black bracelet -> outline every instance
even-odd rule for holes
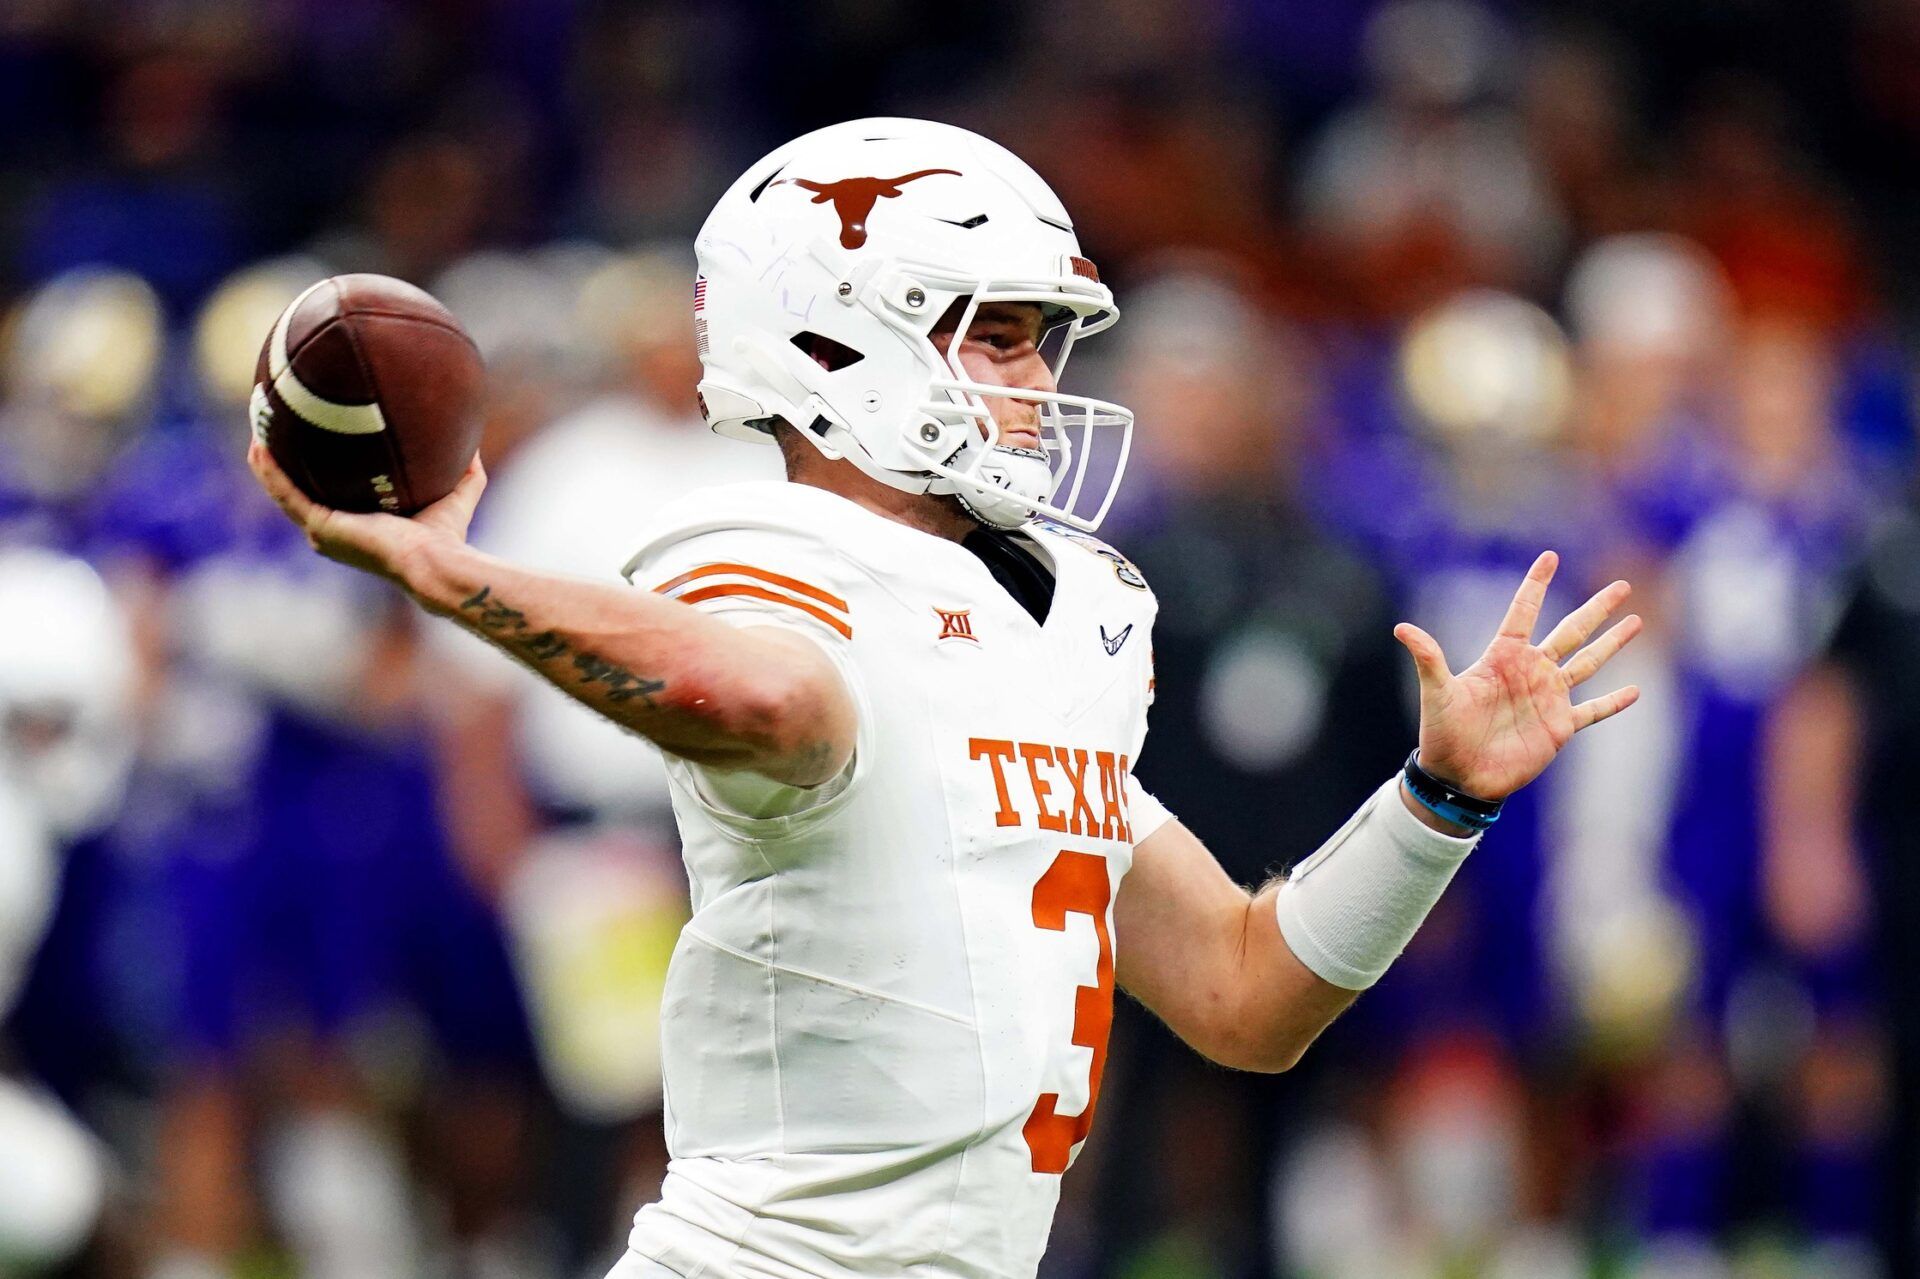
[[[1466,793],[1440,780],[1420,766],[1417,747],[1406,760],[1403,773],[1409,792],[1422,804],[1447,822],[1477,830],[1483,830],[1491,826],[1499,817],[1504,801],[1486,800]]]

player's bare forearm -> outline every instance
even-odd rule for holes
[[[1274,900],[1277,884],[1253,893],[1234,883],[1200,841],[1178,821],[1171,821],[1136,847],[1133,867],[1122,884],[1115,910],[1119,982],[1193,1048],[1220,1064],[1239,1069],[1269,1072],[1288,1070],[1331,1022],[1353,1002],[1357,992],[1333,985],[1313,973],[1290,951],[1278,927]]]
[[[298,489],[261,444],[252,444],[247,461],[263,488],[322,555],[393,581],[428,610],[448,617],[520,660],[578,701],[672,753],[700,763],[754,771],[792,785],[815,785],[836,775],[852,755],[856,715],[844,682],[821,651],[806,639],[769,628],[737,629],[675,601],[624,587],[526,570],[474,550],[463,539],[487,478],[477,457],[453,492],[410,517],[339,512],[317,504]]]
[[[748,769],[801,786],[825,781],[845,765],[853,738],[852,709],[837,673],[811,642],[769,628],[737,629],[687,605],[626,587],[523,569],[448,538],[421,545],[409,558],[400,583],[426,609],[449,618],[523,662],[571,697],[673,753],[704,763]]]

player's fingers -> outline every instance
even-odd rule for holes
[[[414,521],[442,528],[464,538],[478,502],[487,482],[487,474],[477,454],[455,487],[445,496],[415,514]]]
[[[296,523],[305,528],[316,505],[296,487],[265,446],[256,440],[250,443],[247,458],[250,469],[272,500]]]
[[[456,487],[456,491],[465,498],[470,508],[476,505],[488,482],[488,476],[480,456],[477,452]]]
[[[471,516],[487,484],[487,475],[477,454],[460,479],[446,497],[432,506],[444,510],[458,509],[464,516]]]
[[[1533,564],[1517,592],[1501,624],[1498,634],[1502,637],[1515,638],[1524,642],[1530,638],[1558,562],[1557,554],[1551,550],[1542,552]]]
[[[1541,651],[1553,661],[1560,662],[1578,649],[1594,631],[1630,595],[1631,587],[1625,580],[1609,584],[1561,621],[1540,644]]]
[[[1635,613],[1622,620],[1577,654],[1562,667],[1570,686],[1576,686],[1590,678],[1642,630],[1642,619]]]
[[[1414,661],[1422,688],[1437,690],[1452,677],[1440,646],[1428,633],[1413,624],[1402,622],[1394,628],[1394,636],[1408,651]]]
[[[1640,691],[1636,685],[1629,685],[1614,692],[1576,705],[1573,710],[1576,731],[1584,729],[1611,717],[1630,706],[1638,699]]]

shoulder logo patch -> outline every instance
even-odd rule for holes
[[[970,609],[946,610],[937,607],[933,609],[940,622],[940,630],[936,638],[936,642],[952,639],[965,640],[976,644],[980,643],[971,626]]]
[[[1052,520],[1038,519],[1036,523],[1065,538],[1088,552],[1108,561],[1112,565],[1117,579],[1131,588],[1146,591],[1149,585],[1131,561],[1100,539],[1075,528]]]

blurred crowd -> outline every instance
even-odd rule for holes
[[[1504,815],[1397,968],[1284,1077],[1215,1070],[1125,1004],[1093,1140],[1066,1182],[1048,1279],[1890,1278],[1920,1271],[1920,506],[1914,497],[1911,215],[1920,12],[1902,3],[1497,5],[1466,0],[1064,0],[1044,6],[545,0],[9,0],[0,14],[0,1275],[162,1279],[571,1279],[603,1273],[661,1174],[657,994],[686,903],[658,757],[374,582],[319,560],[253,489],[242,460],[258,344],[289,299],[327,273],[375,269],[428,286],[468,325],[491,371],[479,544],[523,563],[613,578],[654,508],[693,487],[778,474],[777,453],[711,437],[694,410],[690,232],[743,164],[803,128],[863,113],[921,114],[979,128],[1027,157],[1057,187],[1125,314],[1067,376],[1138,411],[1133,470],[1103,535],[1135,559],[1159,594],[1158,699],[1142,779],[1249,884],[1311,851],[1413,744],[1412,674],[1389,629],[1404,616],[1469,662],[1539,548],[1562,553],[1559,605],[1627,576],[1649,632],[1607,677],[1645,690],[1635,712],[1582,739]]]

